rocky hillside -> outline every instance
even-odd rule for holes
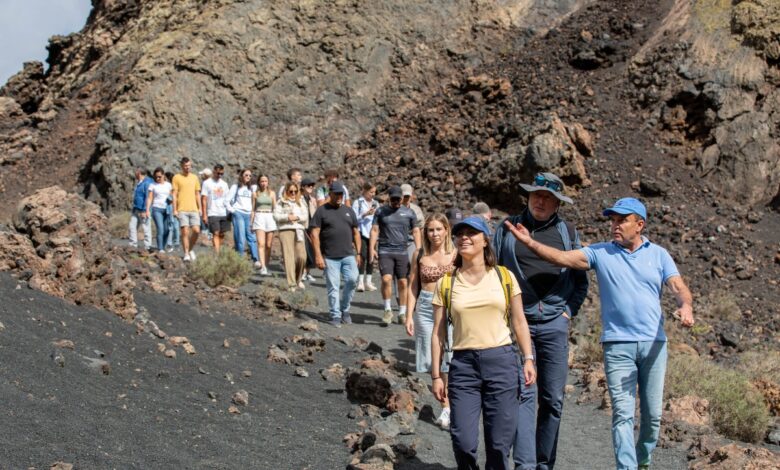
[[[780,268],[780,194],[780,5],[772,0],[441,1],[349,2],[190,0],[184,1],[94,0],[92,15],[81,33],[51,39],[48,70],[32,62],[0,90],[0,215],[7,218],[20,198],[55,182],[113,210],[127,209],[133,166],[174,168],[182,155],[194,158],[197,168],[223,161],[232,170],[246,165],[279,178],[293,164],[317,175],[325,166],[344,165],[350,186],[369,179],[381,184],[411,180],[427,210],[457,204],[465,208],[480,198],[507,212],[522,208],[516,185],[542,169],[562,174],[578,204],[564,209],[590,242],[607,237],[597,209],[618,196],[637,194],[645,198],[651,212],[650,237],[669,246],[698,295],[698,310],[704,312],[704,326],[688,340],[713,355],[773,346],[777,342]],[[735,305],[727,319],[714,314],[718,305]]]
[[[533,31],[548,28],[583,2],[574,0],[547,2],[429,1],[359,2],[339,1],[179,1],[95,0],[91,17],[82,33],[51,39],[48,72],[38,63],[27,64],[0,92],[0,136],[3,169],[0,186],[12,198],[40,185],[33,176],[46,166],[57,179],[111,208],[126,208],[133,166],[175,168],[181,156],[190,156],[199,168],[221,161],[233,169],[247,165],[280,178],[291,164],[318,174],[326,166],[338,165],[354,143],[386,118],[417,107],[454,72],[451,62],[454,56],[475,66],[491,61],[494,46],[515,30]]]

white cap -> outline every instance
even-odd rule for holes
[[[206,168],[202,170],[198,173],[201,176],[211,177],[212,175],[212,171],[210,168]]]
[[[402,194],[402,196],[406,197],[407,196],[411,196],[413,193],[413,189],[411,185],[409,184],[402,184],[400,187]]]

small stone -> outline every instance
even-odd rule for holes
[[[222,347],[226,349],[230,348],[230,343],[228,339],[224,339],[223,342]]]
[[[286,364],[290,364],[291,361],[287,353],[280,348],[276,345],[273,345],[269,348],[267,356],[267,360],[271,362]]]
[[[182,347],[189,355],[193,355],[196,354],[196,351],[194,347],[191,343],[184,343],[183,345],[182,343]]]
[[[181,336],[173,336],[168,338],[168,340],[173,346],[177,346],[189,343],[189,339],[187,337]]]
[[[305,368],[301,367],[297,367],[295,370],[294,374],[299,377],[309,377],[309,373],[308,372]]]
[[[208,375],[208,372],[204,369],[201,367],[199,367],[198,370],[199,373],[204,375]]]
[[[242,375],[247,378],[252,376],[252,372],[248,370],[244,370],[243,372],[242,370]]]
[[[4,331],[5,329],[5,327],[3,323],[1,321],[0,324],[0,332]]]
[[[724,346],[728,346],[732,347],[737,348],[739,343],[739,339],[735,333],[731,332],[725,331],[721,332],[719,336],[721,344]]]
[[[233,394],[232,399],[232,403],[239,406],[244,406],[248,405],[249,399],[249,393],[245,390],[239,390]]]
[[[316,321],[312,320],[309,320],[299,325],[299,328],[305,331],[315,332],[319,331],[319,326]]]
[[[748,280],[752,278],[753,274],[750,270],[744,269],[736,272],[736,275],[737,279],[742,280]]]
[[[65,363],[65,359],[61,352],[57,350],[54,350],[50,355],[51,359],[55,362],[54,363],[60,367],[64,367]]]
[[[232,414],[241,414],[240,409],[233,405],[230,405],[228,409],[228,412]]]
[[[215,392],[213,392],[209,391],[208,394],[209,399],[214,400],[216,400],[218,396]]]
[[[726,273],[724,269],[719,266],[713,266],[712,268],[712,272],[716,277],[721,278],[721,279],[726,277]]]
[[[105,362],[101,364],[100,368],[103,375],[110,375],[111,371],[111,367],[109,363],[107,362]]]
[[[564,387],[564,390],[565,394],[572,394],[575,390],[575,389],[574,385],[568,384]]]
[[[66,339],[62,339],[53,342],[51,343],[55,346],[62,349],[66,349],[75,350],[75,345],[73,341]]]
[[[232,383],[233,383],[234,379],[233,373],[227,372],[224,374],[224,378],[228,381]]]
[[[168,335],[158,327],[155,322],[149,320],[148,325],[149,323],[151,333],[155,336],[161,339],[165,339]]]
[[[319,372],[322,378],[327,381],[332,382],[341,382],[344,377],[345,371],[343,367],[340,363],[335,363],[325,369],[321,369]]]
[[[157,345],[157,350],[162,353],[165,352],[166,348],[165,344],[159,343]]]
[[[386,444],[376,444],[365,451],[360,460],[361,463],[382,464],[384,463],[391,464],[395,461],[396,457],[391,447]]]
[[[67,463],[60,461],[59,461],[52,464],[51,465],[49,470],[73,470],[74,466],[73,464]]]
[[[170,358],[176,358],[176,351],[172,349],[169,349],[164,352],[165,357]]]
[[[108,331],[104,333],[105,336],[109,338],[112,338],[113,337],[113,333],[109,331]]]

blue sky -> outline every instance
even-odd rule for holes
[[[0,87],[13,75],[20,71],[25,61],[36,60],[44,63],[47,56],[46,46],[50,37],[57,34],[64,35],[81,30],[85,23],[91,9],[91,0],[0,0]]]

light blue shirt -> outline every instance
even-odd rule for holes
[[[601,306],[602,330],[601,342],[630,341],[666,341],[666,336],[663,328],[664,318],[660,302],[663,286],[671,277],[679,275],[676,265],[667,251],[663,248],[650,242],[646,237],[642,237],[643,243],[638,249],[631,253],[615,242],[598,243],[581,249],[588,261],[589,267],[595,270],[599,286]]]

